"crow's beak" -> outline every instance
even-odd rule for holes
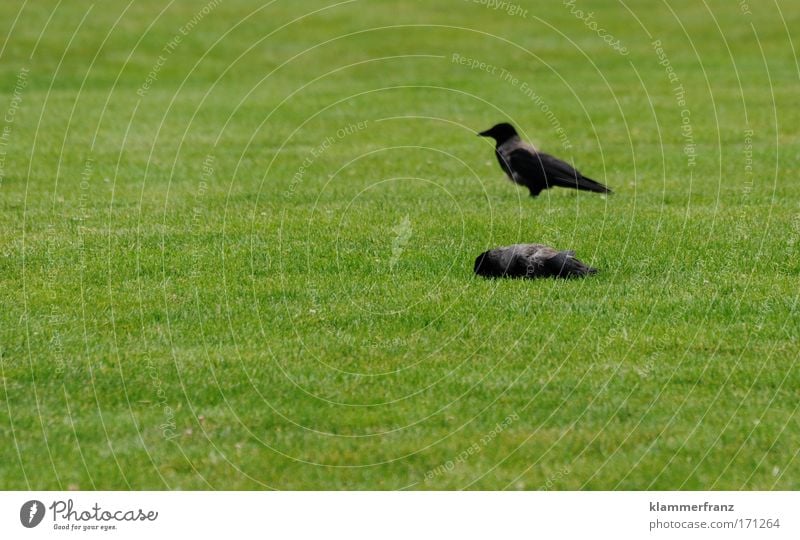
[[[480,132],[476,135],[481,137],[485,137],[489,136],[489,132],[488,130],[486,131]]]

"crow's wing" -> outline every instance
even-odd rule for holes
[[[597,269],[591,267],[576,258],[573,250],[558,252],[544,262],[544,267],[549,275],[566,278],[571,277],[579,277],[597,273]]]
[[[570,183],[568,185],[573,186],[576,179],[581,177],[580,173],[570,165],[546,153],[532,153],[526,149],[520,148],[512,151],[509,155],[509,162],[513,170],[525,178],[533,179],[546,178],[548,184],[556,185],[558,180]]]
[[[513,169],[526,180],[529,187],[531,183],[541,184],[540,188],[556,186],[571,188],[601,193],[611,193],[611,190],[604,185],[583,175],[573,167],[560,159],[542,152],[532,153],[523,149],[516,149],[509,154],[509,161]]]

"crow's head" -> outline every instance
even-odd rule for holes
[[[479,136],[492,138],[499,144],[501,144],[507,140],[517,135],[515,128],[510,123],[500,123],[485,131],[478,133]]]
[[[489,261],[485,259],[489,256],[489,251],[485,251],[478,256],[475,261],[474,266],[474,273],[478,275],[485,276],[490,275]]]

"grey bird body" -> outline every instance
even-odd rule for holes
[[[596,273],[597,269],[590,267],[574,257],[575,251],[559,251],[543,244],[516,244],[509,246],[497,248],[484,252],[476,258],[474,268],[475,274],[486,277],[536,278],[541,277],[555,277],[562,278],[581,277]]]
[[[542,190],[556,186],[600,193],[611,193],[610,189],[598,182],[583,175],[573,167],[565,162],[551,155],[539,151],[532,145],[522,140],[511,124],[503,123],[494,126],[490,129],[478,134],[481,136],[494,138],[496,142],[495,154],[501,167],[506,174],[514,183],[528,188],[531,196],[536,198]]]

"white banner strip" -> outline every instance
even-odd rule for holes
[[[111,539],[178,538],[191,534],[204,538],[222,537],[235,538],[406,540],[410,539],[567,538],[663,539],[678,538],[739,538],[800,539],[798,520],[800,493],[790,492],[96,492],[0,492],[0,538],[107,538]]]

